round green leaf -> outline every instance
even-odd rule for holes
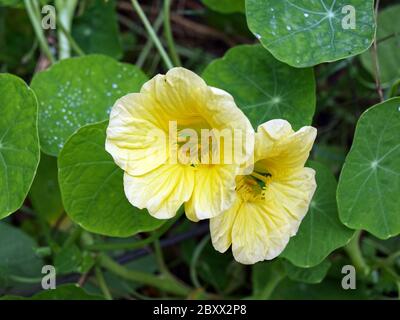
[[[244,12],[245,10],[245,0],[202,0],[203,3],[208,7],[213,10],[221,13],[225,13]]]
[[[278,59],[296,67],[304,67],[313,66],[325,62],[335,61],[359,54],[371,46],[375,34],[374,5],[374,0],[293,0],[246,0],[246,12],[249,28],[266,48]],[[355,17],[353,21],[349,18]]]
[[[37,95],[39,103],[39,133],[42,150],[48,154],[57,156],[69,136],[83,125],[108,119],[109,111],[116,100],[127,93],[138,91],[147,78],[136,66],[120,63],[109,57],[98,55],[90,55],[85,57],[65,59],[55,64],[46,71],[36,74],[32,81],[31,86]]]
[[[297,266],[306,268],[315,266],[319,264],[334,250],[347,244],[353,235],[353,231],[346,228],[340,221],[338,215],[336,201],[336,191],[337,183],[332,173],[324,166],[315,162],[310,162],[307,165],[313,168],[316,172],[317,189],[310,205],[310,209],[301,224],[296,236],[292,238],[282,255],[284,257]]]
[[[125,237],[141,232],[150,231],[159,227],[164,222],[150,216],[147,211],[135,208],[126,199],[123,188],[123,172],[114,162],[111,156],[105,150],[105,144],[107,121],[98,124],[88,125],[78,130],[67,142],[61,152],[58,160],[60,188],[65,209],[71,219],[88,231],[110,236]]]
[[[34,93],[20,78],[7,74],[0,74],[0,170],[0,219],[9,215],[20,208],[25,199],[31,185],[36,172],[40,156],[37,127],[37,102]]]
[[[394,98],[368,109],[360,118],[357,125],[353,144],[344,164],[339,181],[337,196],[340,218],[344,224],[353,229],[363,229],[382,239],[387,239],[400,233],[400,207],[399,203],[400,187],[400,98]]]
[[[223,58],[215,60],[204,71],[203,76],[208,84],[225,90],[233,96],[238,105],[248,117],[255,128],[268,120],[279,118],[287,120],[297,129],[302,126],[311,124],[315,108],[315,81],[312,69],[296,69],[278,61],[259,45],[242,45],[229,50]]]
[[[378,58],[380,69],[380,78],[383,83],[391,83],[400,78],[400,23],[394,23],[400,16],[400,5],[394,5],[386,8],[379,13],[378,18],[377,36],[378,42]],[[375,65],[372,54],[371,52],[366,52],[361,56],[361,60],[364,67],[373,75],[375,74]]]

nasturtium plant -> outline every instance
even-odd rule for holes
[[[353,144],[344,164],[340,177],[337,194],[339,213],[341,221],[350,228],[366,230],[382,240],[398,235],[400,231],[400,209],[398,197],[400,193],[400,98],[393,98],[368,109],[358,121]]]
[[[284,257],[297,266],[306,268],[313,267],[320,264],[331,252],[348,243],[354,232],[343,225],[339,220],[336,202],[336,191],[337,183],[335,178],[328,168],[316,162],[311,162],[307,164],[316,171],[317,189],[313,199],[311,202],[309,210],[302,223],[296,236],[292,238],[282,255]]]
[[[20,208],[28,193],[38,166],[40,156],[37,123],[37,101],[35,95],[22,79],[9,74],[0,74],[0,108],[1,112],[0,121],[0,219],[9,215]]]
[[[107,122],[89,125],[81,128],[69,139],[59,155],[58,165],[59,169],[59,178],[62,197],[65,209],[71,219],[87,230],[95,233],[117,237],[125,237],[142,232],[154,230],[163,224],[163,220],[158,220],[150,216],[146,210],[140,210],[130,205],[124,193],[123,186],[123,172],[114,162],[111,156],[105,150],[105,142]]]
[[[303,68],[316,65],[325,62],[335,61],[359,54],[368,49],[372,44],[375,33],[374,10],[374,0],[283,0],[279,1],[273,0],[246,0],[246,11],[248,24],[250,29],[263,45],[267,49],[278,59],[290,65]]]
[[[39,106],[39,133],[42,151],[56,157],[68,138],[72,133],[85,124],[93,123],[107,119],[110,110],[116,99],[128,93],[138,91],[147,78],[140,69],[132,65],[120,63],[109,57],[101,55],[90,55],[83,57],[66,59],[57,63],[47,70],[36,74],[32,81],[31,86],[37,95]]]
[[[400,3],[386,8],[381,11],[378,16],[377,41],[379,42],[379,46],[377,54],[378,64],[379,62],[380,79],[385,84],[390,84],[399,79],[400,79],[400,23],[395,23],[400,15]],[[361,60],[365,68],[373,75],[376,73],[376,67],[373,56],[375,54],[372,49],[368,52],[366,52],[361,55]]]
[[[237,104],[248,117],[255,128],[267,121],[273,119],[284,119],[289,121],[295,129],[311,124],[315,109],[315,81],[312,69],[296,69],[278,61],[271,55],[263,49],[261,45],[242,45],[230,49],[223,58],[214,61],[204,70],[203,77],[209,85],[226,90],[234,97]]]
[[[313,267],[309,268],[303,268],[297,267],[288,262],[284,262],[284,267],[289,279],[300,282],[314,284],[322,282],[326,276],[331,266],[331,264],[328,260],[324,260],[324,261],[317,265]]]

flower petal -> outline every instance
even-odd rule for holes
[[[123,97],[116,102],[111,111],[109,125],[107,129],[106,150],[112,155],[115,162],[125,171],[132,175],[139,175],[144,174],[158,167],[167,161],[167,135],[162,129],[157,116],[159,112],[151,102],[145,95],[137,94],[130,94]]]
[[[156,169],[142,176],[132,176],[127,173],[124,176],[124,187],[126,195],[131,204],[141,209],[146,208],[151,215],[159,219],[165,219],[172,218],[183,203],[188,201],[193,191],[194,181],[194,177],[193,168],[177,164],[175,165],[163,165]]]
[[[303,167],[308,158],[316,136],[316,129],[312,127],[308,126],[302,128],[298,131],[294,132],[289,123],[284,120],[272,120],[259,126],[256,136],[255,158],[256,164],[256,170],[261,172],[268,167],[268,173],[274,173],[279,175],[284,174],[289,170],[298,169]]]
[[[192,197],[185,205],[185,210],[188,216],[188,218],[194,221],[216,217],[217,216],[231,207],[235,199],[235,180],[238,167],[233,165],[201,165],[196,168],[195,175],[195,184]]]

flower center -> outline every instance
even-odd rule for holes
[[[259,200],[263,200],[265,197],[266,188],[271,176],[270,174],[264,174],[258,173],[254,171],[251,175],[245,176],[239,176],[236,181],[237,187],[236,185],[236,190],[240,197],[245,201],[254,202]]]

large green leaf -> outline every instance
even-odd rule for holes
[[[101,121],[107,119],[109,111],[116,100],[127,93],[138,91],[147,78],[136,66],[120,63],[111,58],[100,55],[90,55],[86,57],[65,59],[54,65],[46,71],[36,74],[33,79],[31,85],[37,95],[39,104],[39,133],[42,149],[45,153],[57,156],[68,137],[77,129],[86,124]]]
[[[41,157],[37,173],[31,188],[29,195],[32,205],[36,213],[42,216],[47,222],[54,222],[63,212],[63,207],[58,181],[57,158],[42,154]]]
[[[349,242],[354,232],[346,228],[340,221],[338,215],[336,201],[336,191],[337,183],[332,173],[324,166],[315,162],[310,162],[307,165],[313,168],[316,172],[317,189],[310,205],[310,208],[302,223],[296,236],[291,239],[287,247],[281,255],[297,266],[302,267],[311,267],[319,264],[333,251]]]
[[[400,187],[400,98],[394,98],[368,109],[360,118],[357,125],[353,144],[344,164],[339,181],[337,196],[340,218],[344,224],[353,229],[363,229],[382,239],[386,239],[400,233],[400,207],[399,203]]]
[[[0,287],[2,287],[1,282],[11,282],[19,278],[38,278],[42,276],[41,272],[43,264],[42,260],[36,256],[35,251],[37,245],[34,240],[22,231],[3,222],[0,222]]]
[[[287,120],[297,129],[302,126],[311,124],[315,108],[315,81],[312,69],[296,69],[278,61],[259,45],[242,45],[229,50],[223,58],[214,61],[204,71],[203,76],[208,84],[225,90],[232,94],[237,104],[249,118],[255,128],[268,120],[279,118]]]
[[[400,23],[395,23],[400,16],[400,5],[395,5],[386,8],[379,13],[378,18],[377,36],[378,42],[378,58],[380,69],[380,78],[383,83],[389,83],[393,82],[397,79],[400,79]],[[368,71],[373,75],[375,74],[375,67],[372,52],[366,52],[361,57],[361,61]]]
[[[102,296],[91,295],[86,292],[81,288],[76,285],[72,284],[67,284],[63,285],[57,286],[57,288],[53,290],[44,290],[29,298],[16,296],[11,296],[11,295],[0,298],[0,300],[104,300]]]
[[[243,12],[245,11],[245,0],[202,0],[202,1],[206,6],[215,11],[222,13],[226,13]]]
[[[250,0],[246,0],[246,12],[249,28],[269,51],[278,59],[296,67],[304,67],[313,66],[325,62],[331,62],[359,54],[371,46],[375,34],[374,5],[374,0]],[[354,29],[348,27],[347,18],[349,12],[343,11],[349,6],[353,6],[355,14],[355,22]]]
[[[331,265],[330,261],[326,259],[321,263],[316,266],[309,268],[301,268],[293,265],[285,260],[284,265],[286,272],[287,276],[292,280],[300,282],[308,283],[313,284],[320,283],[324,279],[328,272]]]
[[[88,125],[77,131],[67,142],[60,154],[58,163],[59,167],[59,179],[62,197],[66,212],[74,221],[87,230],[92,232],[110,236],[125,237],[141,232],[154,230],[162,224],[164,220],[158,220],[150,216],[147,211],[135,208],[126,199],[123,188],[123,172],[114,162],[111,156],[105,150],[105,143],[107,122],[103,122],[98,124]]]
[[[20,208],[28,192],[33,180],[39,161],[40,156],[37,127],[37,102],[33,92],[20,78],[7,74],[0,74],[0,180],[0,219],[7,216]]]
[[[117,59],[121,58],[123,53],[119,35],[118,24],[114,0],[109,1],[99,0],[88,0],[83,13],[74,20],[72,28],[72,34],[74,38],[85,53],[99,53],[107,55]]]

